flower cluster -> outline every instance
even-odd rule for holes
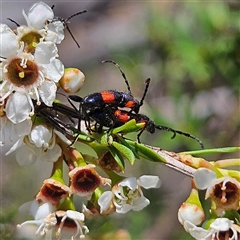
[[[67,93],[77,93],[81,88],[85,80],[85,76],[79,69],[65,68],[59,58],[57,45],[64,39],[65,21],[54,17],[53,9],[42,1],[33,5],[27,14],[23,10],[23,15],[26,21],[26,25],[18,25],[14,31],[5,24],[0,24],[0,50],[0,74],[1,80],[0,84],[1,130],[10,137],[12,144],[6,155],[14,153],[17,161],[21,166],[32,164],[36,161],[45,161],[52,162],[53,166],[51,176],[43,181],[42,185],[32,201],[22,205],[20,211],[29,211],[33,219],[18,225],[18,234],[24,233],[29,226],[37,225],[36,235],[56,239],[69,239],[84,238],[89,231],[84,221],[94,214],[105,215],[113,212],[125,213],[131,210],[139,211],[151,203],[143,194],[141,188],[155,188],[160,186],[158,177],[150,176],[143,176],[137,179],[133,177],[127,178],[114,173],[123,170],[112,156],[108,162],[113,162],[110,166],[103,165],[106,159],[108,146],[100,148],[101,143],[97,142],[93,144],[93,138],[85,136],[85,143],[92,147],[99,157],[95,159],[83,156],[80,151],[73,146],[73,142],[82,138],[73,134],[76,129],[72,122],[69,126],[60,120],[60,113],[53,107],[55,103],[58,89],[60,88]],[[82,213],[76,209],[73,199],[76,195],[80,196],[84,201],[88,201],[87,205],[83,204]],[[105,171],[111,171],[115,174],[106,174],[108,177],[101,177],[96,167],[100,167]],[[67,164],[69,184],[64,181],[64,163]],[[71,111],[76,111],[62,104],[61,107]],[[109,187],[109,191],[104,191],[102,186]],[[5,145],[5,138],[1,138],[1,143]],[[64,117],[68,117],[66,112]],[[82,129],[87,126],[81,126]]]
[[[33,5],[27,14],[23,10],[23,15],[26,21],[26,25],[17,25],[16,29],[12,30],[5,24],[0,24],[0,116],[1,144],[10,139],[11,145],[6,154],[14,154],[19,165],[24,166],[32,164],[36,161],[47,161],[52,163],[52,171],[50,176],[44,180],[42,186],[38,189],[33,201],[24,204],[20,207],[20,211],[29,211],[33,219],[18,225],[18,234],[24,234],[29,226],[35,225],[36,229],[36,235],[50,239],[83,239],[89,230],[85,222],[94,216],[103,216],[111,214],[124,214],[132,210],[138,212],[150,204],[150,200],[144,196],[143,189],[160,188],[160,180],[158,176],[144,175],[137,178],[124,175],[126,160],[133,166],[137,158],[142,157],[151,161],[163,163],[189,175],[193,178],[193,187],[189,197],[182,205],[179,210],[178,217],[185,230],[191,234],[195,239],[225,239],[238,240],[240,236],[240,182],[239,171],[227,170],[219,165],[195,158],[185,153],[180,154],[170,153],[163,150],[149,147],[124,137],[129,132],[148,130],[153,134],[155,126],[147,116],[137,113],[146,94],[151,79],[146,80],[146,87],[143,98],[140,102],[134,100],[131,94],[119,93],[129,97],[129,101],[119,109],[103,109],[93,106],[94,113],[82,107],[82,98],[75,95],[71,96],[80,102],[79,109],[69,101],[69,105],[65,105],[56,99],[58,89],[67,93],[77,93],[84,84],[85,76],[79,69],[65,67],[59,59],[57,44],[63,42],[66,25],[66,21],[54,16],[53,8],[42,2]],[[95,155],[82,154],[81,147],[76,147],[75,142],[84,143],[94,151]],[[107,106],[115,97],[112,90],[104,92],[103,97]],[[112,127],[115,120],[107,116],[114,110],[123,123]],[[199,139],[191,135],[161,126],[166,130],[192,137],[202,145]],[[75,197],[82,200],[82,210],[76,208],[80,205],[73,201]],[[112,61],[120,70],[127,83],[126,78],[119,66]],[[142,119],[130,119],[130,116],[138,116]],[[106,121],[106,125],[101,126],[102,121]],[[129,112],[121,109],[130,108]],[[230,167],[234,160],[228,162]],[[125,119],[131,120],[125,123]],[[183,165],[179,166],[180,161]]]
[[[238,212],[240,208],[240,182],[235,178],[228,176],[217,176],[218,171],[214,172],[215,171],[205,168],[199,168],[194,174],[194,186],[189,197],[186,202],[183,203],[179,210],[178,214],[179,222],[184,225],[185,230],[191,234],[196,240],[205,239],[225,239],[238,240],[240,237],[240,221]],[[206,196],[202,199],[201,199],[203,192]]]
[[[60,44],[64,37],[64,22],[54,18],[53,9],[41,1],[33,5],[27,15],[23,9],[23,15],[28,25],[17,25],[17,30],[12,30],[5,24],[0,24],[0,36],[1,40],[0,45],[0,104],[1,108],[0,123],[0,128],[3,133],[1,143],[3,146],[7,138],[4,137],[7,133],[15,142],[6,154],[16,151],[17,160],[20,165],[26,165],[32,163],[38,159],[54,162],[58,159],[61,154],[61,150],[57,143],[58,133],[47,122],[37,121],[35,114],[38,106],[43,105],[51,107],[56,98],[56,94],[59,84],[63,85],[62,89],[67,92],[71,91],[75,92],[79,90],[84,82],[85,78],[81,71],[77,69],[69,69],[64,71],[64,66],[58,58],[58,49],[56,44]],[[74,74],[74,84],[66,82],[73,70]],[[69,144],[67,138],[63,139]]]

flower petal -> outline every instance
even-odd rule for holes
[[[31,141],[38,147],[44,147],[48,148],[49,146],[49,142],[52,137],[52,133],[43,125],[38,125],[33,128],[30,135]]]
[[[7,58],[16,55],[17,51],[18,44],[16,36],[12,30],[5,24],[0,24],[0,57]]]
[[[48,214],[54,210],[53,204],[52,206],[50,203],[46,203],[40,204],[35,200],[34,199],[31,203],[30,211],[32,216],[33,216],[35,220],[37,220],[44,219]]]
[[[122,205],[118,205],[114,203],[116,207],[116,212],[119,213],[124,214],[131,210],[132,209],[132,205],[126,204]]]
[[[42,2],[41,2],[34,4],[31,8],[28,13],[29,24],[34,28],[39,29],[43,28],[47,20],[53,19],[54,15],[53,10],[46,4]]]
[[[147,198],[143,196],[141,197],[140,197],[134,200],[134,205],[132,206],[132,210],[136,211],[140,211],[141,210],[145,207],[150,204],[149,198],[148,200]]]
[[[184,227],[186,231],[190,233],[194,238],[199,240],[202,239],[206,239],[206,238],[209,234],[210,232],[209,231],[204,229],[200,227],[195,226],[194,224],[189,221],[185,221],[184,223]]]
[[[161,183],[159,178],[158,176],[154,176],[144,175],[140,177],[139,176],[138,181],[137,179],[139,185],[146,189],[153,188],[159,188]]]
[[[58,50],[57,49],[56,45],[52,42],[40,42],[37,46],[35,50],[35,55],[34,53],[35,59],[35,61],[41,64],[49,64],[57,55]]]
[[[112,199],[113,195],[112,197],[112,192],[110,191],[105,191],[100,197],[98,200],[98,204],[100,207],[100,213],[102,213],[110,207]]]
[[[14,129],[16,134],[19,136],[23,136],[28,135],[31,131],[32,125],[32,121],[27,119],[26,120],[20,123],[14,125]]]
[[[46,41],[51,41],[57,43],[55,44],[60,44],[64,38],[64,30],[65,28],[63,22],[59,20],[58,20],[50,22],[47,26],[48,30],[47,32]]]
[[[42,100],[46,105],[51,107],[53,102],[55,99],[56,95],[57,87],[55,83],[51,81],[44,81],[40,88],[39,89],[39,94]]]
[[[23,143],[23,138],[20,138],[20,139],[16,141],[10,149],[6,154],[6,156],[10,154],[20,147]]]
[[[194,180],[196,185],[198,189],[202,190],[208,188],[208,186],[210,186],[212,181],[216,179],[216,173],[211,170],[204,168],[199,168],[194,174]]]
[[[55,144],[53,148],[52,149],[48,149],[40,158],[40,160],[41,160],[49,162],[56,162],[58,159],[62,154],[62,150],[59,145]]]
[[[37,159],[37,157],[35,153],[29,148],[25,145],[23,145],[19,147],[16,152],[16,160],[20,166],[25,166],[35,163],[35,162]]]
[[[218,218],[216,219],[215,220],[215,221],[211,223],[210,228],[215,229],[213,230],[224,231],[228,231],[231,227],[231,226],[233,223],[233,221],[232,221],[227,218]]]
[[[10,120],[14,123],[19,123],[27,119],[28,118],[31,111],[31,107],[28,100],[27,96],[18,92],[16,92],[10,96],[6,104],[6,114],[9,120]]]
[[[118,182],[118,186],[127,187],[131,189],[131,190],[135,190],[136,189],[138,185],[137,183],[137,179],[134,177],[128,177],[130,178],[126,178],[119,183]]]
[[[73,219],[73,220],[84,221],[85,218],[83,213],[82,213],[75,211],[71,210],[67,210],[66,213],[67,217]]]
[[[51,80],[57,83],[62,77],[64,73],[64,66],[60,60],[58,59],[53,59],[50,64],[42,65],[44,68],[44,73],[46,78]]]

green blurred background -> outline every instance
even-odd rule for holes
[[[240,52],[240,4],[238,0],[213,2],[203,1],[138,1],[87,1],[64,2],[44,1],[51,6],[55,5],[54,11],[56,16],[66,18],[75,12],[87,9],[88,13],[73,18],[69,26],[74,36],[80,44],[80,50],[66,31],[66,38],[59,47],[60,58],[66,67],[79,67],[86,76],[86,83],[80,93],[83,96],[106,89],[126,90],[125,84],[120,73],[113,65],[100,63],[104,60],[110,59],[116,61],[123,69],[129,81],[134,96],[140,100],[144,89],[144,82],[148,77],[152,79],[148,94],[140,113],[147,114],[156,124],[164,125],[193,134],[201,139],[207,148],[238,146],[240,123],[239,118]],[[130,212],[124,215],[104,217],[86,222],[90,230],[89,239],[130,239],[154,240],[191,239],[185,232],[177,220],[177,212],[180,205],[188,196],[191,187],[190,178],[158,164],[142,160],[132,167],[128,166],[125,175],[138,177],[143,174],[152,174],[161,177],[162,185],[160,189],[143,191],[152,203],[141,212]],[[51,164],[38,162],[32,166],[19,167],[13,156],[5,157],[3,148],[2,152],[1,171],[1,225],[0,239],[18,239],[14,234],[16,224],[27,220],[28,216],[18,213],[18,206],[32,199],[40,187],[44,179],[50,176]],[[158,131],[153,135],[144,132],[141,139],[143,143],[156,146],[171,151],[178,151],[194,150],[200,148],[196,142],[179,134],[175,139],[171,140],[171,133]],[[1,1],[1,22],[15,28],[14,24],[6,20],[9,16],[20,24],[26,24],[21,12],[24,7],[26,13],[34,1],[15,2],[9,1]],[[231,154],[206,156],[211,160],[232,157],[239,157],[239,153]],[[83,152],[89,152],[84,147]],[[81,207],[80,199],[77,205]],[[123,232],[116,232],[121,228]]]

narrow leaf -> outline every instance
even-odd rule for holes
[[[121,169],[123,172],[124,170],[124,161],[123,157],[119,152],[119,151],[112,146],[108,146],[108,148],[110,152],[114,158]]]
[[[129,162],[133,165],[135,161],[135,157],[132,151],[127,147],[117,142],[113,141],[112,145],[126,158]]]

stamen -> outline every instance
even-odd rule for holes
[[[32,46],[35,48],[36,48],[38,43],[36,42],[32,42]]]
[[[17,51],[17,55],[22,54],[24,49],[24,43],[22,40],[20,43],[20,46],[18,50]]]
[[[27,63],[28,59],[26,57],[25,59],[26,55],[25,57],[22,58],[20,65],[21,66],[24,68],[27,68]]]
[[[226,184],[228,181],[229,180],[225,179],[222,184],[221,190],[226,190]]]
[[[1,92],[8,81],[6,80],[5,80],[1,83],[0,88],[0,90]]]
[[[36,87],[33,88],[37,99],[37,103],[36,103],[39,107],[41,104],[40,97],[38,91]]]
[[[34,110],[35,110],[32,100],[28,94],[26,94],[28,101],[31,107],[31,113],[30,111],[29,116],[33,116],[34,114]]]
[[[82,229],[79,222],[75,220],[74,219],[75,225],[76,223],[77,229],[76,234],[75,234],[73,239],[77,237],[79,234],[80,232],[80,238],[83,234]]]
[[[23,79],[25,77],[25,73],[22,71],[23,72],[19,72],[19,77]]]
[[[53,149],[56,144],[56,135],[52,133],[54,132],[52,130],[51,133],[52,131],[51,142],[48,146],[48,149]]]
[[[222,194],[221,203],[226,203],[227,201],[226,195],[226,191],[222,191]]]
[[[10,94],[11,96],[12,91],[9,90],[5,95],[0,98],[0,102],[3,102]],[[1,90],[1,89],[0,88],[0,90]]]
[[[43,236],[44,230],[43,228],[45,224],[44,221],[38,228],[35,234],[38,235],[40,233],[41,236]],[[40,231],[42,228],[43,230],[40,232]]]
[[[49,146],[50,145],[46,142],[42,144],[44,145],[41,147],[43,147],[43,151],[46,152],[48,150]]]
[[[63,216],[58,229],[56,233],[55,234],[57,238],[58,240],[61,234],[61,230],[67,217],[67,215],[66,215],[64,216]]]

